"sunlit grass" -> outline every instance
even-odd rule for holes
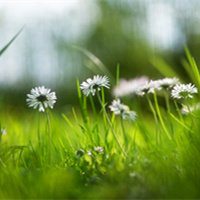
[[[41,113],[36,110],[29,110],[18,112],[4,109],[2,103],[0,115],[1,122],[0,159],[0,199],[27,198],[62,198],[66,199],[95,198],[107,199],[116,198],[122,199],[135,198],[200,198],[200,175],[199,171],[200,165],[200,124],[199,120],[200,114],[199,110],[183,115],[181,111],[182,100],[189,109],[190,104],[198,102],[198,94],[192,99],[181,100],[172,99],[169,91],[164,96],[154,92],[132,100],[124,99],[128,106],[120,103],[121,111],[112,113],[109,109],[110,103],[104,91],[109,89],[108,79],[102,78],[100,86],[95,85],[94,90],[87,89],[86,97],[81,90],[79,81],[77,81],[77,97],[79,101],[79,106],[72,108],[70,112],[58,112],[44,108]],[[193,81],[199,89],[199,74],[197,66],[190,54],[186,51],[189,62],[185,61],[187,70],[194,74]],[[125,119],[132,109],[137,113],[137,117]],[[115,82],[119,82],[119,67],[118,65]],[[163,73],[169,72],[167,64]]]

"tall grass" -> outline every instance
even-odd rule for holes
[[[30,110],[23,113],[11,113],[3,110],[0,114],[1,118],[1,130],[6,129],[7,134],[2,134],[0,144],[0,199],[27,198],[62,198],[66,199],[95,198],[106,199],[117,198],[121,199],[136,198],[200,198],[200,175],[199,171],[200,165],[200,114],[198,110],[187,115],[181,115],[179,102],[175,102],[168,96],[165,104],[157,94],[149,95],[142,106],[130,105],[138,112],[137,121],[124,121],[119,117],[112,114],[108,109],[109,103],[103,89],[97,96],[85,97],[80,90],[79,81],[77,81],[77,96],[80,106],[72,109],[71,113],[56,113],[52,110],[47,121],[45,114]],[[183,66],[188,70],[195,83],[199,88],[199,72],[196,63],[187,50],[187,60]],[[118,83],[119,75],[119,66],[116,77]],[[192,101],[198,101],[198,97]]]

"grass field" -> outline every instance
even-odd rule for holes
[[[173,102],[170,102],[172,112],[166,109],[153,101],[155,100],[151,95],[150,100],[158,118],[156,122],[147,105],[146,111],[137,105],[137,119],[134,121],[123,121],[120,117],[112,115],[107,109],[97,107],[94,111],[88,98],[83,96],[79,89],[79,96],[81,107],[73,108],[71,112],[67,113],[54,113],[52,109],[49,113],[40,113],[31,109],[28,112],[14,113],[7,111],[1,112],[2,133],[0,147],[0,198],[4,199],[23,198],[98,198],[105,199],[118,198],[122,199],[127,198],[199,198],[200,176],[199,170],[200,164],[200,150],[199,119],[200,113],[198,110],[187,115],[182,115],[174,109]],[[162,119],[158,117],[160,112]]]
[[[5,102],[2,102],[0,115],[1,119],[0,148],[0,199],[46,199],[62,198],[67,199],[86,199],[90,198],[101,199],[163,198],[200,198],[200,133],[200,113],[198,104],[199,94],[195,94],[200,88],[200,76],[196,63],[186,49],[188,61],[184,63],[185,69],[195,85],[180,94],[184,96],[180,98],[171,98],[171,89],[160,93],[160,89],[156,88],[151,92],[135,98],[124,99],[128,106],[118,101],[118,107],[108,107],[111,103],[105,94],[110,91],[108,85],[96,84],[84,92],[84,86],[81,91],[79,82],[77,82],[77,97],[79,101],[79,107],[71,108],[70,112],[60,112],[44,107],[46,100],[44,95],[36,98],[44,112],[32,109],[17,111],[4,107]],[[162,74],[172,72],[167,68],[163,68]],[[182,114],[183,103],[188,113]],[[117,81],[119,80],[119,70],[117,70]],[[184,84],[182,89],[187,86]],[[198,105],[195,107],[190,105]]]

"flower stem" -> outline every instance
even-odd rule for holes
[[[158,125],[158,120],[156,112],[156,110],[155,110],[153,105],[150,99],[148,94],[147,93],[146,97],[151,111],[154,117],[155,122],[156,126],[156,143],[159,144],[159,140],[158,129],[159,128]]]
[[[52,143],[52,138],[51,127],[50,118],[48,110],[45,110],[46,117],[47,121],[47,131],[49,143],[48,146],[49,162],[51,165],[52,154],[51,156],[52,151],[51,153]]]
[[[125,151],[121,145],[114,130],[111,122],[105,109],[105,106],[101,100],[101,98],[99,92],[97,92],[97,94],[98,100],[102,107],[104,115],[105,116],[108,123],[111,129],[111,131],[113,135],[115,140],[122,152],[125,157],[127,157],[127,155]]]
[[[172,139],[171,136],[168,131],[163,120],[160,110],[158,103],[157,97],[156,93],[153,94],[155,105],[156,111],[160,122],[163,129],[167,136],[170,140]]]
[[[124,138],[125,142],[125,146],[127,146],[128,142],[128,140],[127,135],[125,130],[123,118],[121,116],[120,120],[121,122],[121,126]]]
[[[177,112],[181,121],[183,122],[184,121],[180,110],[176,101],[174,99],[174,104]]]

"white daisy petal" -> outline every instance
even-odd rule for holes
[[[194,84],[188,83],[190,84],[176,84],[173,88],[171,92],[171,94],[172,98],[176,99],[193,98],[193,94],[198,93],[198,91]]]
[[[135,121],[137,115],[135,111],[130,111],[129,107],[128,106],[121,103],[120,100],[121,99],[115,99],[117,100],[113,100],[111,105],[109,107],[112,112],[116,115],[121,115],[123,119],[126,119],[124,120],[128,119],[134,121]]]
[[[43,86],[39,87],[32,88],[30,94],[27,94],[27,97],[26,101],[29,107],[33,107],[33,109],[37,109],[37,107],[40,112],[44,112],[49,106],[52,110],[53,108],[53,107],[56,102],[57,98],[55,92],[51,92],[51,90]]]
[[[145,76],[141,76],[143,77],[140,77],[133,79],[126,81],[128,80],[121,80],[118,85],[114,88],[113,92],[114,96],[119,97],[130,95],[135,95],[142,96],[146,94],[147,93],[153,93],[156,91],[160,91],[160,90],[173,87],[175,84],[179,83],[179,80],[176,78],[166,78],[155,80],[149,80],[149,78]]]
[[[139,77],[129,80],[123,80],[125,79],[120,80],[119,84],[114,88],[113,92],[114,96],[119,97],[121,97],[129,95],[144,95],[143,90],[146,85],[149,81],[149,78],[145,76],[141,76],[143,77]]]
[[[85,96],[89,96],[91,94],[94,96],[96,93],[96,91],[100,91],[102,87],[108,88],[109,89],[110,87],[109,80],[107,76],[104,76],[96,75],[92,78],[94,79],[89,78],[85,81],[80,84],[80,87],[83,92],[83,93]]]

